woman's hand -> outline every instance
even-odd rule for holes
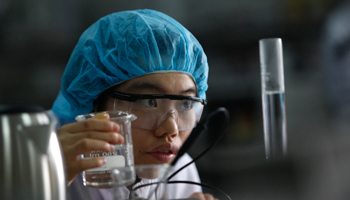
[[[119,125],[114,122],[106,120],[100,120],[96,118],[64,125],[58,131],[58,135],[64,154],[68,179],[68,184],[69,186],[77,175],[79,173],[87,169],[99,167],[105,164],[106,162],[105,158],[101,158],[85,159],[79,160],[79,155],[93,151],[105,151],[110,152],[114,151],[114,145],[123,143],[124,137],[117,133],[120,129]],[[97,117],[100,118],[105,118],[103,117]]]
[[[196,198],[202,200],[217,200],[219,199],[212,197],[214,196],[208,193],[204,194],[199,192],[196,193],[194,193],[188,198]]]

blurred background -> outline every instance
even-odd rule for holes
[[[101,17],[116,11],[147,8],[161,11],[175,18],[192,32],[202,45],[207,55],[210,68],[207,97],[209,101],[206,112],[219,107],[226,107],[231,115],[230,124],[220,142],[201,159],[196,162],[203,182],[218,187],[235,199],[349,199],[347,170],[349,165],[347,142],[349,104],[348,96],[349,82],[349,63],[350,30],[348,21],[350,10],[338,11],[346,8],[347,1],[335,0],[196,0],[189,1],[181,0],[144,0],[132,1],[102,0],[98,1],[88,0],[0,0],[0,103],[34,104],[49,110],[60,89],[60,80],[69,57],[82,32]],[[265,157],[262,117],[259,52],[259,39],[281,37],[283,44],[288,145],[288,158],[277,162],[267,163]],[[216,136],[215,126],[200,139],[190,152],[193,157],[199,154]]]

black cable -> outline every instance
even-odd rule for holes
[[[187,152],[189,148],[190,148],[204,131],[205,130],[207,129],[207,122],[208,116],[207,116],[202,120],[200,121],[192,131],[189,137],[187,138],[182,146],[178,152],[175,158],[171,163],[171,166],[175,166],[179,158],[183,156],[185,152]]]
[[[202,187],[206,187],[217,191],[218,192],[222,193],[227,199],[232,200],[229,196],[228,194],[227,194],[223,191],[213,186],[201,183],[199,183],[191,181],[168,181],[170,182],[166,182],[166,184],[175,184],[180,183],[189,184],[198,185]],[[138,186],[133,189],[133,191],[134,191],[140,188],[156,184],[160,184],[162,182],[152,182],[154,183],[149,183],[141,185]]]
[[[166,183],[168,184],[183,183],[187,184],[191,184],[198,185],[200,186],[209,188],[217,191],[221,193],[227,197],[225,198],[229,198],[227,199],[232,200],[228,194],[227,194],[223,191],[213,186],[201,183],[199,183],[191,181],[170,181]]]
[[[191,161],[173,173],[167,178],[168,184],[177,183],[181,183],[194,184],[210,188],[218,191],[222,193],[230,200],[232,199],[226,194],[226,193],[219,189],[212,186],[201,183],[198,183],[190,181],[168,181],[172,178],[178,173],[185,168],[191,164],[196,161],[209,151],[222,137],[229,123],[229,113],[226,108],[220,107],[207,115],[202,121],[198,123],[196,127],[193,131],[188,139],[180,150],[178,155],[177,156],[171,164],[173,166],[175,165],[177,161],[188,149],[194,142],[203,131],[207,128],[207,124],[214,116],[218,117],[217,115],[221,113],[225,115],[224,116],[223,124],[221,124],[221,128],[217,137],[212,144],[208,147],[200,154]],[[134,188],[132,191],[134,191],[142,187],[160,183],[161,182],[154,182],[156,183],[151,183],[140,185]]]
[[[176,171],[168,177],[168,181],[169,180],[175,176],[175,175],[188,166],[196,161],[209,151],[213,146],[217,144],[217,142],[221,139],[224,134],[224,132],[226,129],[229,123],[229,113],[226,108],[221,107],[208,114],[208,115],[202,123],[199,123],[199,125],[204,127],[205,129],[207,123],[212,117],[217,115],[218,114],[223,113],[225,117],[223,121],[224,124],[222,124],[221,129],[217,137],[213,143],[206,149],[200,154],[196,157],[190,162],[185,165]]]

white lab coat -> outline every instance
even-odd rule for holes
[[[82,180],[81,174],[75,178],[72,184],[68,187],[67,194],[67,200],[114,200],[115,198],[114,193],[116,189],[95,189],[84,186]],[[180,184],[169,184],[166,186],[167,190],[167,197],[170,199],[175,199],[188,198],[192,194],[196,192],[202,192],[202,188],[198,185],[186,184]],[[172,178],[171,181],[191,181],[195,182],[200,183],[200,180],[197,169],[194,163],[184,169]],[[187,154],[184,154],[178,161],[174,167],[173,172],[185,165],[193,159]],[[118,193],[121,197],[129,198],[129,189],[125,188],[119,188]],[[149,190],[145,188],[143,189],[140,188],[136,195],[143,197],[148,196]],[[146,183],[142,181],[135,186]]]

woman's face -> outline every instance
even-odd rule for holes
[[[157,129],[153,131],[132,127],[134,157],[135,165],[169,163],[174,159],[179,149],[191,133],[192,129],[184,131],[179,131],[175,118],[170,115],[170,116],[165,119]],[[196,86],[192,79],[189,75],[181,73],[173,73],[159,73],[149,74],[129,80],[117,87],[116,91],[131,94],[158,94],[196,96],[197,92]],[[107,110],[113,110],[114,99],[110,98],[107,102]]]

